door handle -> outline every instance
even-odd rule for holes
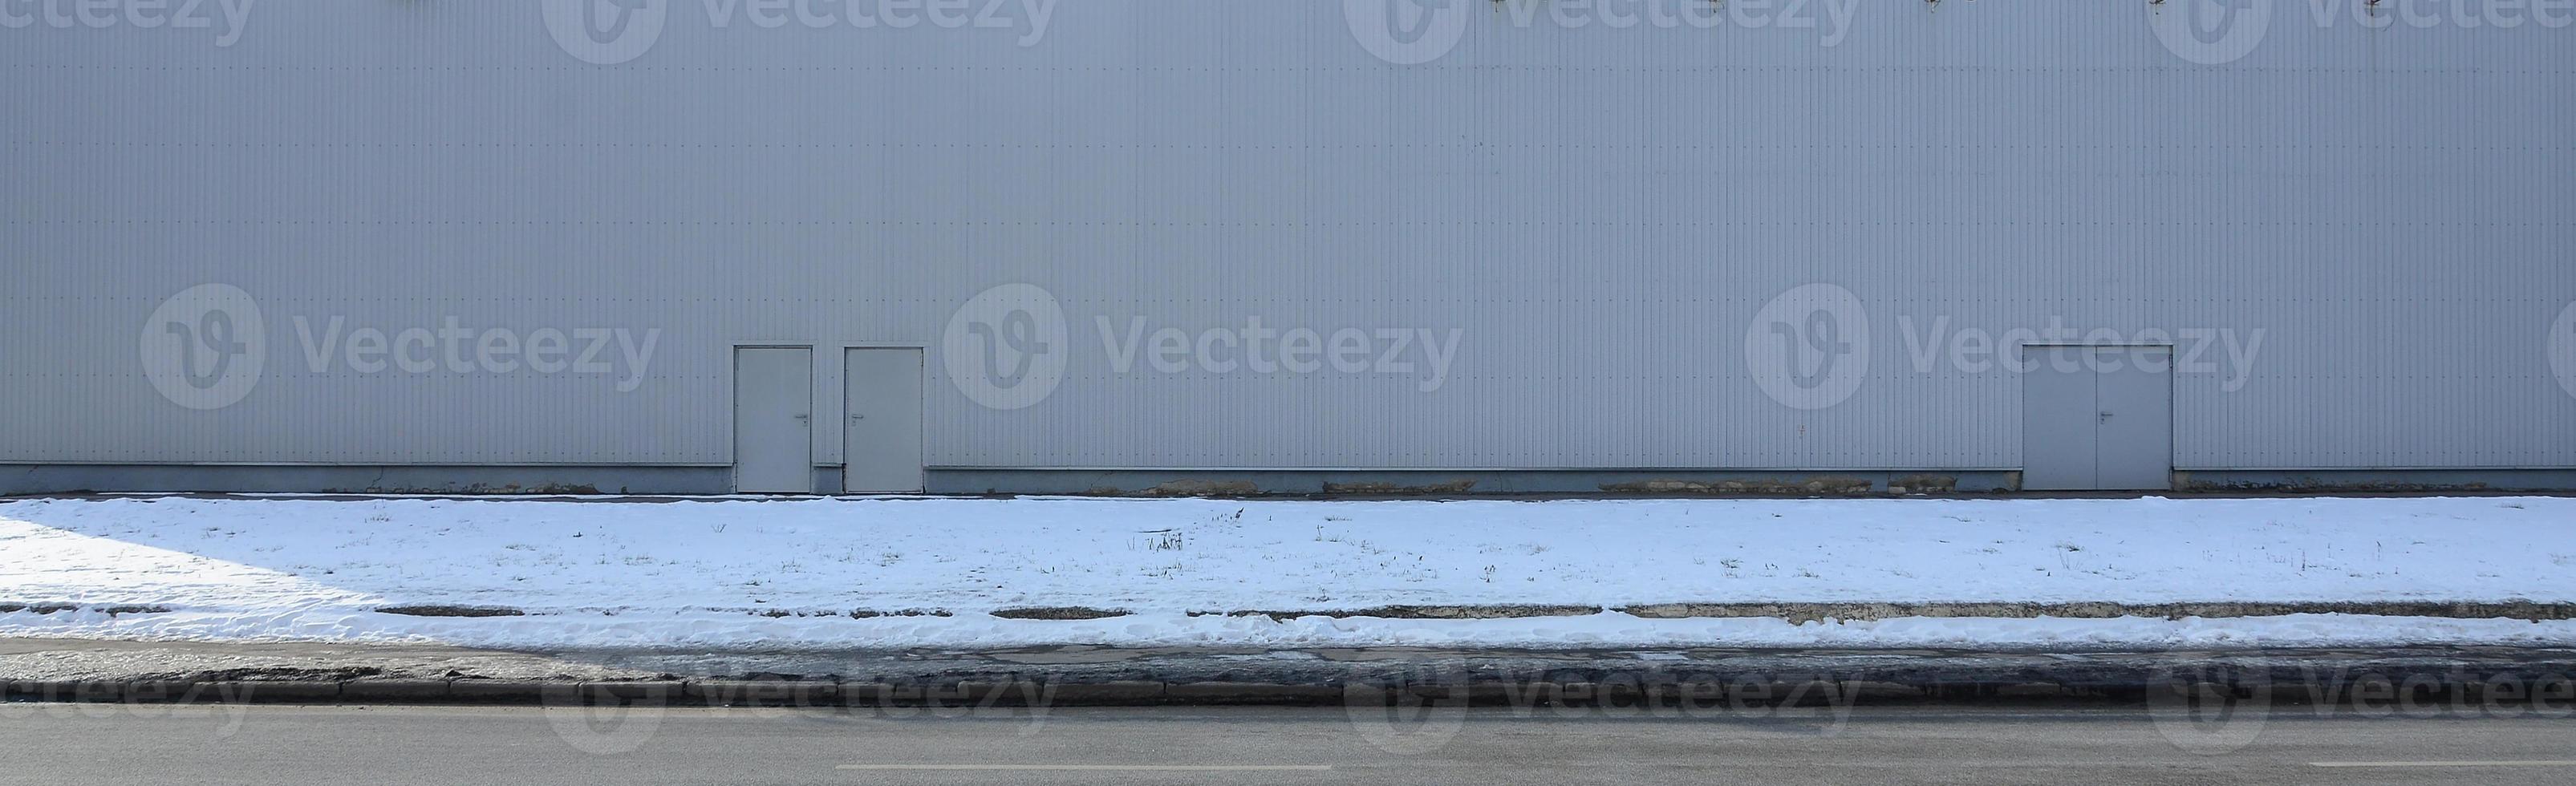
[[[2106,422],[2114,417],[2114,413],[2108,412],[2101,412],[2099,415],[2099,422]]]

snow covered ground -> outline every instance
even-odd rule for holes
[[[2236,620],[1914,619],[1796,624],[1774,619],[1644,619],[1614,612],[1578,617],[1448,621],[1220,616],[1237,611],[1340,611],[1398,605],[1574,605],[1618,608],[1661,603],[1848,602],[2576,601],[2576,500],[2547,498],[2444,499],[1279,502],[1060,499],[627,502],[233,499],[36,500],[0,503],[0,605],[72,605],[78,610],[0,612],[0,637],[433,642],[500,647],[987,647],[1066,643],[1148,646],[2178,646],[2435,643],[2576,644],[2576,623],[2318,615]],[[409,617],[376,610],[406,605],[507,606],[531,616],[477,619]],[[989,611],[1060,606],[1132,610],[1131,616],[1085,621],[1008,620]],[[852,617],[852,612],[946,611],[950,616]],[[156,607],[166,612],[108,614],[115,607]]]

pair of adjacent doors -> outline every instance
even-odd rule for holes
[[[746,347],[735,350],[735,485],[738,492],[762,494],[802,494],[815,492],[812,349],[799,347]],[[849,349],[845,354],[843,422],[839,430],[844,446],[844,493],[901,493],[922,491],[922,351],[917,349]]]
[[[2022,354],[2028,371],[2023,375],[2024,490],[2038,491],[2134,491],[2171,489],[2173,465],[2171,347],[2064,347],[2025,347]]]

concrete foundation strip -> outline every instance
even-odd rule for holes
[[[2354,686],[2376,686],[2378,699],[2406,691],[2431,699],[2576,707],[2576,652],[2554,650],[2513,659],[2391,658],[2353,653],[2321,654],[2310,660],[2275,655],[2264,662],[2175,660],[2173,667],[2145,667],[2136,657],[2114,656],[2106,663],[2068,655],[2063,668],[1980,665],[1972,659],[1933,660],[1892,668],[1853,668],[1819,677],[1785,676],[1766,667],[1731,671],[1721,661],[1672,670],[1575,668],[1535,675],[1478,676],[1472,669],[1444,669],[1418,679],[1362,670],[1310,669],[1310,681],[1102,680],[959,676],[882,681],[732,679],[597,681],[499,679],[209,680],[19,680],[6,683],[8,701],[101,704],[344,704],[695,707],[961,707],[1243,705],[1337,706],[1427,702],[1492,706],[1652,706],[1684,702],[1758,705],[2088,702],[2152,700],[2159,691],[2209,690],[2285,704],[2339,703],[2364,698]],[[2322,672],[2338,675],[2330,686],[2313,679]]]

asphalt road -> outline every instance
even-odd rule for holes
[[[508,709],[92,706],[0,705],[0,732],[12,745],[0,783],[77,784],[541,784],[1357,783],[1486,784],[1598,783],[1981,784],[2566,783],[2576,780],[2576,721],[2488,716],[2471,707],[2430,719],[2326,717],[2304,708],[2227,726],[2159,723],[2140,710],[2020,710],[1860,709],[1847,716],[1778,717],[1760,709],[1670,718],[1609,717],[1598,711],[1486,710],[1428,715],[1410,721],[1340,709],[1155,709],[947,712],[704,710],[649,711]]]

